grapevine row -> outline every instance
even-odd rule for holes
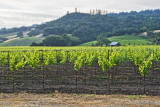
[[[38,67],[43,64],[44,66],[53,65],[57,63],[64,64],[69,62],[74,63],[74,68],[77,72],[82,66],[88,67],[86,66],[90,66],[94,63],[98,63],[102,68],[103,72],[104,72],[108,69],[120,64],[122,62],[132,61],[135,65],[139,67],[139,70],[142,76],[149,74],[149,70],[152,66],[152,62],[155,61],[160,61],[160,53],[158,48],[154,49],[155,48],[135,47],[129,47],[125,48],[115,48],[111,50],[103,48],[104,49],[97,49],[71,50],[57,50],[47,51],[43,50],[39,51],[38,50],[32,51],[27,51],[23,52],[16,50],[18,51],[10,52],[9,54],[6,52],[1,52],[0,55],[0,65],[4,65],[8,63],[9,61],[10,68],[13,72],[14,71],[21,69],[25,66],[27,65],[31,67],[34,69]]]

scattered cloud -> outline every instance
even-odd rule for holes
[[[37,24],[48,21],[53,20],[66,14],[67,11],[73,12],[75,7],[77,7],[79,11],[84,12],[89,12],[90,9],[100,9],[104,10],[104,9],[110,12],[114,12],[129,11],[135,10],[138,11],[148,9],[155,9],[159,8],[160,1],[158,0],[0,0],[0,28],[5,27],[25,26],[28,26],[36,23]]]

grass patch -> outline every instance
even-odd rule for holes
[[[91,46],[96,44],[98,42],[96,41],[93,41],[85,43],[78,45],[81,46]]]
[[[13,40],[3,43],[0,44],[0,46],[29,46],[34,42],[39,43],[43,40],[42,39],[33,37],[29,37],[25,38],[20,38]]]
[[[148,38],[140,36],[132,35],[125,35],[123,36],[117,36],[109,38],[110,41],[113,42],[120,42],[121,45],[146,45],[150,43],[147,39]]]
[[[127,97],[133,100],[136,100],[140,98],[146,98],[146,95],[130,95]]]
[[[77,96],[77,94],[76,93],[72,93],[72,96]]]

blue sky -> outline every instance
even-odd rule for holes
[[[99,9],[106,10],[109,12],[120,12],[124,11],[124,12],[133,10],[138,11],[148,9],[156,9],[160,8],[160,0],[0,0],[0,28],[4,27],[8,28],[12,27],[27,26],[34,24],[38,24],[53,20],[58,18],[66,14],[67,12],[68,11],[73,12],[75,8],[76,6],[80,12],[89,12],[91,8],[92,9]]]

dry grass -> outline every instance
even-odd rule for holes
[[[128,95],[104,95],[86,94],[64,94],[56,92],[55,93],[47,94],[42,94],[24,93],[19,93],[7,94],[1,93],[0,96],[0,107],[54,107],[78,107],[98,107],[96,106],[102,107],[106,107],[110,106],[117,107],[122,107],[126,106],[133,107],[156,107],[160,107],[160,96],[148,96]]]

